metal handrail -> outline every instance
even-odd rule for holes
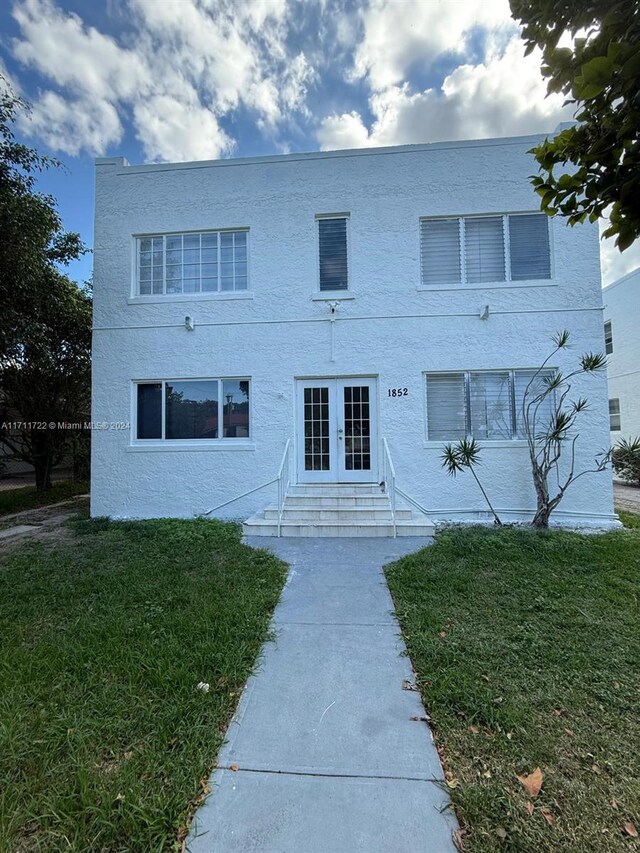
[[[286,497],[291,480],[291,439],[287,439],[277,477],[278,487],[278,503],[277,526],[277,536],[280,537],[281,533],[282,516]]]
[[[383,437],[382,441],[383,445],[383,453],[384,475],[385,490],[389,497],[392,517],[393,531],[394,539],[397,535],[396,520],[396,475],[388,444],[386,437]]]
[[[234,497],[202,513],[202,515],[209,515],[217,510],[258,491],[276,482],[278,478],[274,478],[252,489]]]

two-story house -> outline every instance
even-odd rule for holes
[[[519,408],[526,382],[550,351],[553,332],[568,327],[573,345],[554,366],[572,369],[580,352],[604,350],[597,226],[569,227],[542,214],[528,178],[535,166],[528,150],[542,138],[538,136],[185,163],[131,166],[120,157],[97,160],[95,254],[94,421],[104,426],[93,433],[92,514],[119,518],[211,516],[250,519],[246,529],[267,534],[334,535],[418,534],[430,532],[433,520],[487,520],[487,508],[471,476],[448,477],[440,461],[444,443],[473,435],[482,445],[480,477],[504,520],[531,520],[535,500]],[[610,475],[583,476],[567,495],[553,519],[564,524],[606,526],[614,523]],[[581,417],[576,464],[588,467],[609,441],[606,377],[582,377],[573,388],[592,403]]]
[[[632,441],[640,437],[640,340],[638,332],[640,328],[640,269],[636,269],[603,289],[605,341],[608,365],[609,402],[611,441],[614,446],[620,439]]]

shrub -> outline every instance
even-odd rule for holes
[[[619,441],[613,449],[612,460],[614,470],[622,479],[629,483],[640,486],[640,436],[628,441],[624,439]]]

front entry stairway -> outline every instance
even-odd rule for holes
[[[243,533],[248,536],[326,537],[357,537],[432,536],[435,528],[427,516],[406,506],[396,505],[394,514],[389,496],[376,484],[314,484],[310,485],[291,485],[287,490],[280,519],[278,506],[270,506],[245,521],[243,525]]]

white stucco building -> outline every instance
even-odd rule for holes
[[[272,507],[253,527],[274,534],[284,490],[288,492],[281,532],[344,535],[369,532],[388,521],[390,494],[395,483],[397,532],[425,532],[429,520],[487,519],[487,508],[470,474],[450,478],[440,464],[443,443],[473,434],[483,446],[480,477],[505,520],[530,519],[535,503],[526,447],[519,428],[518,401],[528,377],[550,352],[552,332],[568,327],[573,346],[554,367],[571,368],[582,351],[604,349],[597,225],[570,228],[541,214],[528,177],[535,168],[528,150],[543,137],[512,138],[190,163],[131,166],[120,157],[97,160],[95,244],[94,420],[106,426],[93,432],[92,514],[120,518],[199,515],[244,518]],[[614,523],[610,474],[583,476],[553,515],[556,522],[605,526]],[[574,388],[592,403],[579,422],[578,465],[590,466],[595,453],[610,444],[606,377],[584,377]]]
[[[607,351],[611,442],[615,444],[621,439],[632,440],[640,436],[640,268],[608,285],[603,291],[606,353]]]

